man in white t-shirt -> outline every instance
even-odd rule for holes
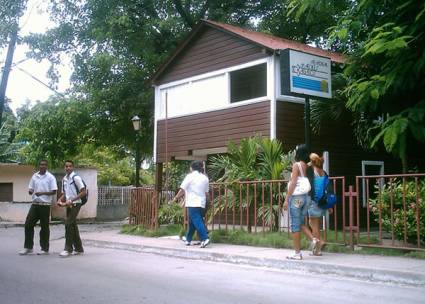
[[[60,253],[60,257],[67,257],[71,255],[79,255],[84,253],[77,223],[77,217],[82,205],[82,201],[81,198],[85,196],[87,190],[81,177],[75,174],[73,161],[67,160],[65,163],[65,168],[66,174],[62,181],[62,194],[57,203],[59,206],[66,207],[65,234],[65,249]]]
[[[48,165],[46,160],[41,160],[39,163],[39,171],[33,175],[29,184],[29,194],[32,195],[32,203],[25,222],[25,238],[24,249],[19,252],[20,255],[26,255],[33,252],[34,227],[39,220],[40,222],[40,243],[41,251],[38,255],[46,255],[49,251],[49,242],[50,232],[49,228],[50,210],[53,198],[57,190],[57,185],[56,178],[49,172],[46,170]]]
[[[189,219],[189,227],[185,238],[186,245],[190,245],[191,243],[194,232],[197,231],[201,241],[200,247],[203,248],[207,246],[210,242],[204,221],[203,214],[206,207],[206,199],[209,188],[209,180],[207,176],[203,174],[203,164],[199,161],[195,161],[191,163],[191,172],[186,176],[181,184],[180,189],[173,199],[175,201],[184,195],[185,197],[185,205],[188,209]]]

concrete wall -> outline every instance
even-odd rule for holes
[[[35,171],[34,167],[30,166],[13,164],[8,165],[2,164],[0,167],[0,183],[13,183],[13,202],[31,202],[31,197],[28,193],[28,187],[30,180],[32,176]]]
[[[0,164],[0,183],[13,183],[13,202],[0,202],[0,220],[5,221],[24,222],[29,209],[31,205],[31,197],[28,193],[28,185],[32,175],[36,171],[32,166],[11,164]],[[85,181],[89,190],[89,199],[80,212],[78,218],[81,219],[96,218],[97,202],[97,170],[90,168],[84,168],[75,170]],[[53,219],[65,219],[65,209],[53,205],[51,213]],[[64,175],[64,171],[62,170],[56,172],[52,172],[56,177],[58,181],[58,192],[61,192],[61,182],[60,182]]]
[[[129,205],[127,204],[121,204],[119,205],[114,205],[98,206],[96,219],[102,221],[111,221],[122,220],[128,217],[129,215]]]

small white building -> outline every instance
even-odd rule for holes
[[[24,222],[29,209],[31,205],[31,197],[28,192],[28,185],[32,175],[36,172],[34,166],[10,163],[0,163],[0,221]],[[89,200],[81,210],[78,217],[80,219],[96,218],[97,205],[97,169],[91,168],[77,168],[75,171],[83,178],[87,185],[89,192]],[[63,219],[65,216],[65,209],[54,205],[51,210],[51,215],[53,219]],[[50,171],[56,176],[58,183],[58,194],[61,193],[61,180],[64,175],[63,170]]]

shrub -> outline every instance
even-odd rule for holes
[[[178,204],[163,204],[159,209],[158,216],[158,220],[160,225],[169,224],[183,224],[184,219],[183,214],[183,208]]]
[[[395,237],[399,240],[404,240],[405,230],[407,239],[410,243],[417,243],[417,221],[416,216],[417,206],[419,209],[419,225],[420,239],[421,243],[425,243],[425,180],[418,181],[418,195],[416,191],[416,185],[415,181],[411,180],[404,183],[400,179],[396,179],[380,187],[376,184],[375,189],[376,198],[369,201],[369,206],[371,211],[375,217],[375,221],[379,224],[379,212],[381,209],[382,224],[383,230],[387,232],[394,231]],[[393,201],[393,224],[391,220],[391,196]],[[405,197],[406,211],[404,211],[403,198],[403,192],[405,192]],[[418,203],[415,201],[418,197]]]

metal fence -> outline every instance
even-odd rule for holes
[[[131,189],[134,187],[129,186],[125,187],[121,186],[98,186],[98,206],[100,207],[116,205],[129,205],[131,198]]]
[[[99,186],[98,189],[98,201],[96,217],[99,220],[109,221],[122,220],[128,217],[130,201],[131,201],[131,191],[132,187],[112,186]]]
[[[322,231],[324,240],[333,243],[350,245],[353,249],[355,245],[416,250],[425,250],[425,174],[405,174],[398,175],[357,176],[355,185],[347,186],[345,177],[330,177],[337,199],[337,203],[333,208],[322,220]],[[271,180],[269,181],[244,181],[232,183],[210,183],[210,193],[208,210],[206,220],[209,230],[223,229],[228,230],[245,230],[251,233],[265,233],[277,231],[290,234],[290,217],[283,207],[288,182],[284,180]],[[152,188],[140,188],[133,190],[132,203],[130,210],[130,224],[142,224],[148,227],[154,228],[158,226],[158,207],[172,199],[175,193],[168,191],[157,192]],[[188,223],[187,212],[184,212],[184,223]]]
[[[357,236],[358,244],[362,246],[395,248],[424,250],[425,238],[425,174],[404,174],[396,175],[356,176],[356,186],[357,192],[351,193],[350,197],[353,196],[353,216],[352,227]]]
[[[210,183],[210,203],[206,218],[210,230],[220,229],[229,230],[244,230],[255,233],[259,232],[263,233],[277,231],[286,232],[290,235],[290,218],[287,211],[283,207],[288,182],[284,180],[267,180],[262,181],[248,181],[232,183]],[[323,223],[324,237],[326,240],[330,227],[335,234],[334,242],[345,242],[346,236],[345,224],[346,220],[343,215],[346,208],[345,197],[342,195],[345,187],[345,177],[330,177],[333,189],[338,198],[338,204],[334,206],[332,214],[323,218]],[[341,238],[339,231],[343,233]],[[338,220],[340,216],[343,220]]]

